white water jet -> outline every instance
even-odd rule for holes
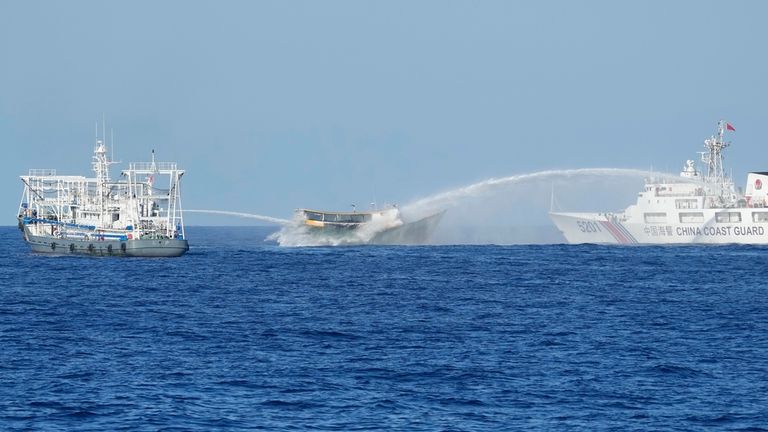
[[[576,177],[586,178],[593,177],[646,177],[673,178],[677,181],[692,181],[671,174],[635,169],[607,168],[585,168],[581,169],[548,170],[499,178],[493,178],[448,191],[422,198],[400,207],[403,222],[410,223],[443,211],[459,204],[461,200],[493,194],[501,188],[532,181],[566,179]],[[332,246],[370,243],[380,232],[387,230],[388,224],[371,223],[343,237],[315,232],[303,224],[303,218],[298,215],[293,220],[283,219],[247,213],[215,210],[184,210],[188,212],[215,214],[250,218],[281,225],[281,229],[270,235],[267,239],[276,241],[282,246]]]
[[[240,217],[259,220],[275,224],[282,225],[289,225],[293,223],[293,221],[285,219],[277,218],[266,216],[248,213],[237,212],[216,210],[184,210],[184,212],[198,213],[209,214],[213,214]]]
[[[539,180],[550,180],[574,177],[588,177],[592,176],[615,177],[678,177],[668,174],[635,169],[605,168],[585,168],[581,169],[548,170],[499,178],[493,178],[449,191],[422,198],[401,207],[405,218],[406,214],[409,219],[416,219],[457,205],[460,200],[492,193],[496,188],[527,182]]]

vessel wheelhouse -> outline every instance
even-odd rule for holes
[[[363,225],[381,219],[391,219],[393,226],[398,226],[399,216],[397,208],[392,208],[384,211],[366,212],[342,212],[322,211],[306,209],[300,209],[297,211],[304,220],[304,224],[309,227],[326,229],[329,228],[347,230],[359,229]]]

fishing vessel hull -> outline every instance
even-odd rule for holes
[[[311,239],[309,243],[316,244],[347,245],[370,244],[373,238],[383,231],[387,231],[403,225],[399,212],[396,207],[383,210],[360,212],[355,211],[349,212],[322,211],[307,209],[299,209],[295,212],[304,232]]]
[[[443,215],[444,210],[416,220],[402,219],[398,207],[372,212],[332,212],[303,209],[297,210],[296,225],[288,225],[270,237],[285,246],[350,245],[408,245],[427,244],[433,232]]]
[[[643,244],[768,244],[768,209],[744,208],[746,209],[707,209],[701,212],[704,216],[702,222],[692,223],[644,223],[630,222],[610,213],[549,213],[550,218],[569,243],[578,244],[588,243],[597,244],[622,244],[626,245]],[[738,214],[740,222],[719,222],[717,214]],[[753,222],[757,220],[767,222]]]
[[[141,239],[117,240],[102,240],[88,241],[76,239],[65,239],[48,236],[25,235],[25,241],[35,253],[48,253],[61,255],[66,254],[96,256],[154,257],[179,257],[189,250],[188,240],[178,239]]]

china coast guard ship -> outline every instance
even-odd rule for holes
[[[151,162],[130,163],[127,169],[121,171],[121,180],[111,180],[108,167],[115,163],[107,157],[107,146],[103,140],[97,138],[93,156],[92,165],[95,177],[59,175],[52,169],[33,169],[21,178],[24,188],[18,212],[18,225],[25,240],[35,252],[100,256],[171,257],[181,256],[189,249],[185,234],[180,195],[180,180],[185,172],[171,162],[156,162],[153,150]]]
[[[736,188],[733,181],[726,173],[723,163],[724,159],[723,152],[731,143],[725,141],[726,131],[736,131],[729,123],[719,121],[716,134],[704,141],[706,151],[701,152],[701,160],[706,167],[706,173],[698,172],[694,160],[687,160],[679,178],[647,178],[644,190],[640,192],[636,203],[620,213],[579,213],[551,212],[550,217],[569,243],[628,244],[706,243],[721,244],[729,243],[752,244],[768,244],[768,172],[752,172],[748,174],[745,192]]]

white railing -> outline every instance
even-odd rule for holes
[[[174,162],[135,162],[129,164],[128,170],[139,171],[152,171],[156,170],[160,171],[171,170],[176,170],[178,165]]]
[[[31,176],[41,177],[48,176],[56,176],[56,170],[54,169],[30,169],[28,175]]]

